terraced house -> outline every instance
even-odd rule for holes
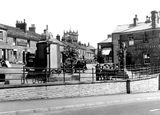
[[[25,63],[25,54],[28,52],[34,53],[36,49],[36,43],[41,39],[41,35],[36,33],[36,28],[34,24],[29,27],[29,32],[27,29],[27,24],[24,19],[24,22],[17,21],[16,23],[16,27],[8,26],[9,25],[0,24],[0,58],[7,60],[12,63]]]
[[[114,62],[118,62],[118,59],[116,55],[116,52],[119,47],[118,40],[121,42],[125,43],[126,55],[126,63],[127,65],[132,64],[149,65],[147,64],[154,65],[160,65],[160,30],[159,13],[156,11],[152,11],[151,13],[151,17],[147,16],[145,22],[138,22],[138,19],[137,14],[133,20],[133,24],[119,25],[112,34],[113,38],[114,50]]]

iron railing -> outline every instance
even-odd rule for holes
[[[83,72],[83,70],[79,68],[77,68],[77,72],[76,72],[71,68],[64,68],[60,69],[54,68],[42,68],[24,67],[18,67],[4,68],[0,68],[0,85],[9,84],[24,84],[43,83],[57,83],[76,82],[95,82],[104,81],[117,80],[134,79],[138,79],[152,76],[154,74],[159,74],[160,72],[160,66],[147,66],[143,67],[139,65],[128,65],[130,66],[126,66],[126,68],[120,67],[116,70],[102,71],[102,69],[98,74],[94,65],[93,67],[89,68]]]

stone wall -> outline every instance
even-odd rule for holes
[[[29,84],[31,85],[24,84],[20,86],[11,86],[11,85],[0,87],[0,101],[22,100],[41,99],[52,99],[57,98],[76,97],[95,96],[102,95],[121,94],[128,93],[128,88],[130,91],[129,93],[148,92],[150,92],[157,91],[159,86],[159,77],[153,77],[151,78],[139,80],[134,80],[129,82],[129,86],[128,87],[128,82],[124,81],[103,82],[87,83],[77,83],[71,84],[73,83],[63,84],[64,83],[60,84]]]
[[[157,81],[159,81],[159,77],[152,77],[154,78],[139,80],[135,80],[130,82],[130,93],[134,93],[145,92],[152,92],[157,91],[159,86],[159,82]]]
[[[74,97],[78,97],[91,96],[100,95],[113,94],[117,94],[126,93],[126,83],[125,81],[121,81],[121,82],[101,83],[91,83],[85,84],[61,85],[51,86],[53,85],[48,86],[44,86],[28,87],[14,88],[0,89],[0,101],[20,100],[40,99],[50,99],[57,98]]]

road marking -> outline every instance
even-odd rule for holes
[[[154,110],[150,110],[150,112],[158,111],[160,109],[152,109]]]

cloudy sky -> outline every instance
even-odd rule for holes
[[[10,25],[15,27],[16,20],[21,21],[26,20],[27,24],[27,29],[32,25],[30,24],[35,24],[37,33],[41,34],[48,24],[49,32],[50,30],[55,38],[58,33],[61,37],[64,31],[73,30],[79,32],[79,36],[78,40],[82,42],[87,44],[89,41],[92,46],[97,47],[97,43],[102,41],[106,39],[108,34],[111,34],[117,25],[128,24],[133,23],[133,19],[136,13],[138,16],[139,22],[144,22],[146,18],[146,15],[150,16],[150,12],[153,10],[159,11],[160,9],[159,5],[160,1],[158,0],[1,0],[1,4],[0,11],[1,11],[0,22],[2,24]]]

